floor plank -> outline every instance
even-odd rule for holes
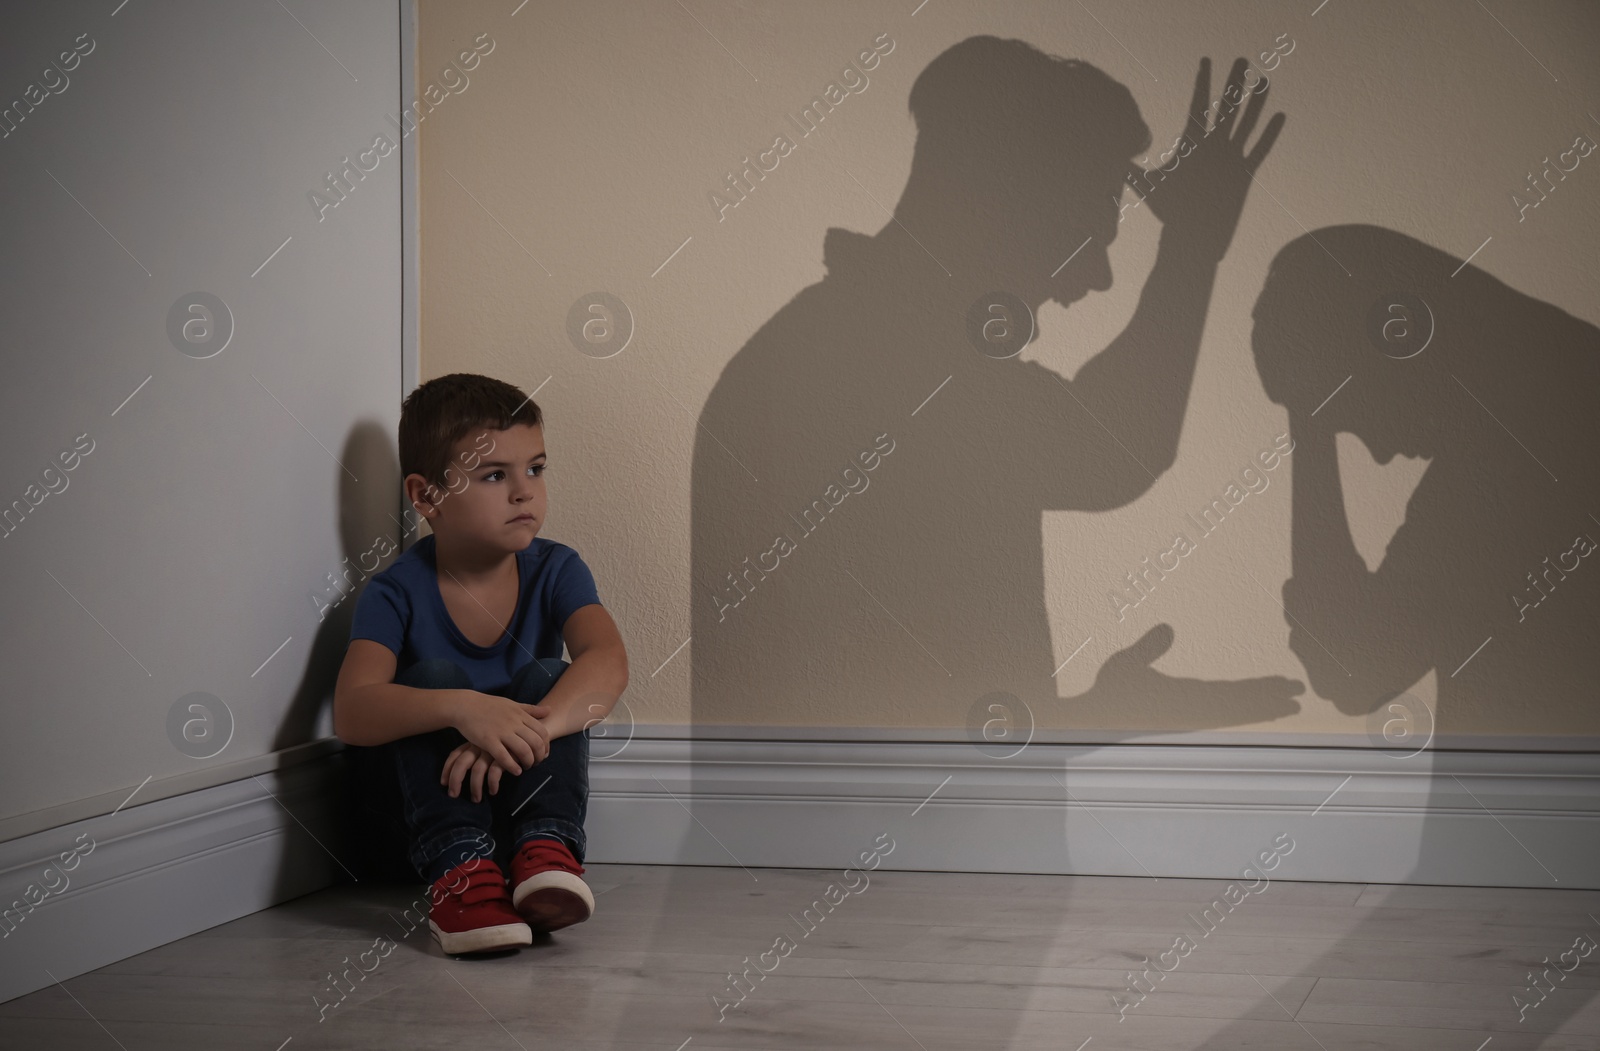
[[[428,935],[421,885],[343,885],[237,920],[0,1005],[0,1048],[303,1051],[321,1048],[527,1047],[693,1049],[1066,1049],[1260,1051],[1474,1051],[1492,1036],[1487,1051],[1591,1051],[1600,1046],[1600,952],[1549,978],[1558,988],[1520,1015],[1511,999],[1581,934],[1600,931],[1600,896],[1592,892],[1275,882],[1231,905],[1219,906],[1228,881],[871,871],[863,878],[822,870],[592,865],[586,875],[598,898],[595,918],[517,952],[484,958],[447,958]],[[781,936],[792,946],[764,976],[757,963]],[[381,959],[360,956],[380,937],[397,946]]]

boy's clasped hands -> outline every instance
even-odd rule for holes
[[[549,731],[543,721],[551,715],[551,709],[471,690],[462,690],[455,727],[468,740],[451,751],[443,766],[440,783],[447,786],[451,797],[459,796],[464,780],[469,780],[473,802],[481,802],[486,780],[490,794],[497,794],[502,775],[507,772],[517,776],[526,768],[544,761],[549,752]]]

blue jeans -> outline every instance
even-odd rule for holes
[[[348,746],[360,811],[394,842],[403,843],[406,860],[424,882],[432,884],[454,866],[474,857],[490,857],[508,871],[510,858],[525,840],[543,836],[564,841],[581,864],[585,856],[585,821],[588,790],[589,733],[587,729],[550,740],[547,758],[515,776],[505,771],[493,796],[485,783],[481,802],[472,801],[469,779],[464,779],[459,797],[451,798],[439,779],[449,753],[467,739],[452,727],[371,747]],[[564,659],[539,658],[522,667],[500,695],[527,704],[538,704],[569,665]],[[434,659],[417,662],[395,677],[396,684],[425,689],[472,689],[467,673],[449,660]]]

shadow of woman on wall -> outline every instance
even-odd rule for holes
[[[1409,236],[1374,225],[1343,225],[1311,231],[1278,252],[1254,309],[1253,350],[1267,395],[1288,410],[1293,440],[1291,576],[1282,589],[1291,643],[1317,695],[1367,720],[1377,747],[1391,744],[1397,767],[1427,776],[1409,883],[1552,888],[1485,912],[1472,892],[1369,887],[1355,903],[1363,918],[1341,933],[1323,916],[1306,915],[1297,945],[1316,958],[1296,972],[1317,982],[1300,1004],[1263,1000],[1249,1018],[1293,1017],[1316,1036],[1319,1024],[1359,1024],[1376,1039],[1379,1027],[1433,1026],[1495,1036],[1495,1048],[1537,1048],[1590,1001],[1596,986],[1594,896],[1560,888],[1595,885],[1598,847],[1558,813],[1503,821],[1492,812],[1518,788],[1466,774],[1470,734],[1563,735],[1599,733],[1600,517],[1600,329]],[[1370,571],[1352,540],[1333,442],[1336,432],[1354,433],[1382,464],[1399,455],[1430,460],[1381,563]],[[1241,1019],[1203,1044],[1218,1051],[1246,1045],[1249,1025]],[[1436,711],[1406,692],[1431,673],[1438,680]],[[1359,800],[1359,777],[1344,790]],[[1349,1038],[1324,1027],[1325,1040]],[[1498,848],[1486,861],[1485,836]]]

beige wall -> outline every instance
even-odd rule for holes
[[[1402,692],[1436,708],[1441,732],[1598,734],[1600,574],[1577,535],[1600,539],[1593,408],[1600,384],[1595,285],[1600,159],[1569,152],[1542,204],[1517,211],[1528,176],[1596,135],[1598,10],[1584,5],[1440,5],[1139,5],[835,3],[530,3],[422,2],[419,83],[441,85],[422,128],[422,373],[487,372],[532,391],[547,415],[551,516],[543,533],[582,552],[630,647],[633,717],[650,722],[973,727],[993,691],[1011,695],[1045,728],[1366,732],[1369,711]],[[1203,247],[1162,237],[1163,219],[1200,239],[1227,194],[1188,158],[1119,224],[1109,191],[1136,160],[1151,168],[1182,129],[1200,57],[1211,56],[1213,98],[1237,55],[1276,67],[1252,144],[1276,111],[1287,121],[1248,190],[1236,232],[1209,288]],[[928,98],[971,133],[928,154],[920,193],[905,198],[918,133],[907,106],[915,80],[947,48],[985,33],[1088,62],[1129,92],[1155,144],[1109,173],[1094,147],[1111,148],[1121,91],[1090,80],[1081,123],[1044,136],[1027,124],[1071,106],[1036,94],[1009,60],[980,58]],[[965,335],[968,304],[998,288],[1036,306],[1037,338],[1015,358],[986,357]],[[579,352],[567,333],[574,303],[599,290],[626,303],[635,329],[621,353]],[[1297,442],[1207,536],[1186,521],[1292,427]],[[795,144],[737,205],[719,210],[712,191],[782,134]],[[1132,609],[1109,596],[1181,534],[1193,545]],[[1379,304],[1402,297],[1432,316],[1432,341],[1413,357]],[[858,87],[807,137],[789,119],[843,75]],[[450,94],[440,71],[477,39],[480,58]],[[1284,260],[1252,331],[1273,258],[1298,237],[1309,250]],[[794,520],[815,499],[829,510],[812,535]],[[878,41],[865,83],[841,71]],[[1182,331],[1208,302],[1198,353]],[[1557,586],[1534,608],[1529,572]],[[743,602],[727,581],[751,560]]]

